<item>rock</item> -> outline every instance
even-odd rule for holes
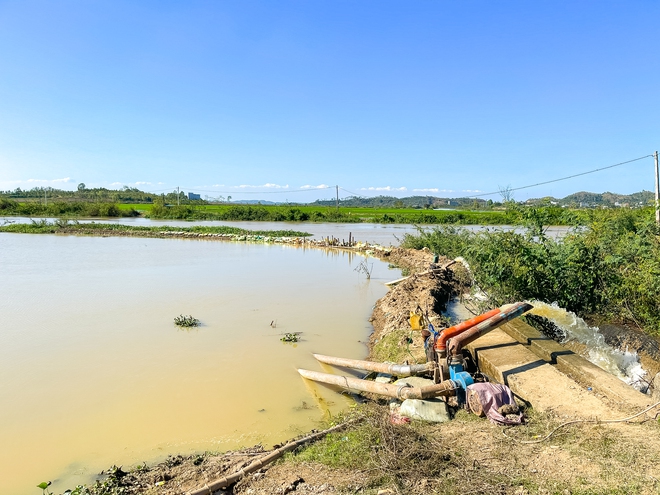
[[[412,419],[434,422],[443,422],[451,420],[447,406],[447,405],[444,401],[437,399],[422,400],[416,399],[406,399],[401,405],[399,412],[402,416],[408,417]]]
[[[378,383],[390,383],[394,377],[390,374],[384,373],[378,373],[374,381]]]

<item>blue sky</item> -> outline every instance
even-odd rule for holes
[[[42,187],[75,188],[80,181],[91,187],[135,186],[150,191],[181,189],[213,196],[298,201],[332,197],[337,183],[341,194],[466,196],[545,181],[648,155],[660,147],[660,2],[647,1],[319,1],[66,1],[0,1],[0,189]],[[551,195],[562,197],[578,190],[629,193],[654,187],[653,160],[649,159],[574,179],[515,192],[515,200]]]

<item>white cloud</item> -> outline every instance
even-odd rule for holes
[[[429,188],[416,188],[412,190],[415,192],[432,192],[436,193],[441,192],[446,192],[450,193],[455,191],[450,189]]]
[[[399,192],[403,192],[407,191],[407,188],[405,187],[394,188],[390,186],[385,186],[383,187],[372,187],[362,188],[359,190],[366,191],[380,191]]]
[[[68,183],[73,181],[70,177],[65,177],[67,178],[51,179],[29,179],[25,181],[13,181],[19,183],[23,182],[30,183]]]
[[[321,184],[317,186],[309,185],[304,185],[299,188],[301,189],[326,189],[331,187],[325,184]]]
[[[463,190],[460,192],[475,193],[480,193],[484,191],[479,190]]]
[[[123,183],[119,182],[114,182],[109,184],[111,186],[117,187],[118,186],[123,186]]]
[[[267,183],[263,185],[245,185],[233,186],[235,187],[244,189],[251,188],[264,188],[281,189],[285,189],[290,188],[288,184],[283,186],[277,184]]]
[[[152,185],[152,183],[151,182],[143,181],[138,181],[134,183],[136,186],[143,185]]]

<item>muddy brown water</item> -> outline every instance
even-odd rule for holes
[[[347,252],[214,241],[0,234],[0,493],[35,494],[39,481],[52,480],[54,493],[92,481],[97,473],[113,464],[128,466],[155,462],[169,454],[231,449],[260,442],[268,446],[315,427],[324,416],[344,408],[350,401],[328,390],[305,384],[295,368],[321,369],[311,356],[312,351],[361,359],[367,355],[365,342],[372,329],[368,321],[374,302],[387,292],[384,282],[400,277],[400,272],[375,259],[366,260],[373,271],[370,280],[354,270],[364,258]],[[204,325],[189,331],[178,329],[172,319],[181,313],[195,315]],[[301,342],[286,345],[278,340],[284,332],[301,332]]]

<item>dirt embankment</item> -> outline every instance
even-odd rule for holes
[[[391,287],[390,291],[376,303],[370,320],[374,329],[369,341],[370,355],[373,359],[375,345],[384,338],[397,330],[410,328],[409,320],[411,312],[422,312],[434,326],[441,326],[442,319],[441,314],[456,288],[453,273],[450,269],[429,270],[433,268],[440,268],[451,261],[443,257],[434,262],[434,254],[427,250],[411,250],[399,248],[395,248],[390,251],[381,254],[381,259],[402,268],[404,272],[410,274],[408,278]],[[423,343],[418,335],[411,344],[415,349],[419,349]]]

